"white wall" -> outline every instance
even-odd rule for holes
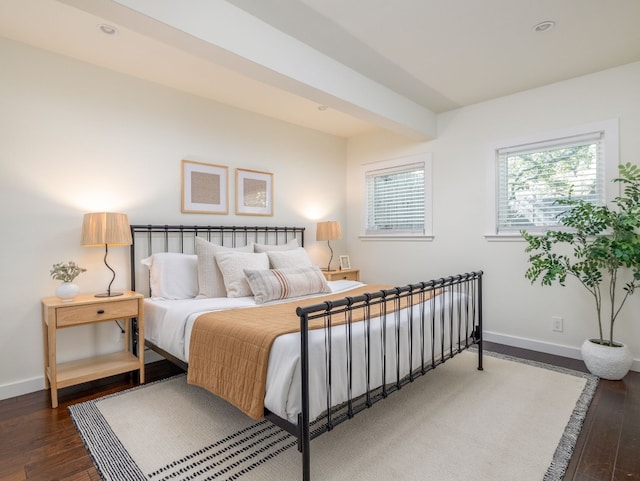
[[[598,335],[591,298],[585,289],[570,281],[566,288],[532,286],[523,276],[527,266],[524,242],[490,242],[485,239],[488,210],[490,165],[488,161],[489,145],[497,141],[561,129],[618,117],[620,128],[620,162],[640,163],[640,62],[445,113],[439,116],[439,131],[437,140],[425,143],[415,143],[394,135],[382,132],[350,140],[348,144],[347,198],[349,230],[348,247],[353,266],[361,268],[362,279],[368,282],[408,283],[479,269],[485,270],[485,326],[491,339],[566,355],[579,356],[577,350],[585,338]],[[403,242],[362,241],[357,236],[363,229],[363,184],[360,172],[363,163],[400,157],[421,152],[433,152],[434,242]],[[640,370],[640,294],[636,294],[617,323],[616,338],[629,344],[636,359],[634,370]],[[551,316],[563,316],[564,333],[551,332]]]
[[[109,209],[128,213],[132,223],[235,224],[306,225],[308,246],[315,261],[321,265],[327,262],[326,243],[315,244],[315,219],[342,220],[346,240],[332,243],[336,255],[347,253],[365,281],[401,284],[477,269],[485,270],[485,328],[498,340],[573,356],[582,341],[596,332],[590,300],[575,283],[563,289],[532,286],[524,278],[526,259],[523,243],[488,242],[485,238],[488,191],[487,147],[495,141],[619,117],[621,161],[640,162],[640,64],[634,64],[439,115],[439,139],[419,144],[385,131],[346,141],[225,106],[7,40],[0,40],[0,212],[2,241],[0,279],[0,399],[43,388],[43,369],[40,297],[52,295],[57,283],[48,276],[53,263],[72,259],[90,270],[76,279],[85,293],[104,289],[110,277],[102,262],[102,251],[78,245],[83,213]],[[433,152],[434,204],[434,240],[430,242],[402,242],[360,241],[363,212],[361,164],[424,152]],[[275,213],[274,218],[184,214],[180,213],[180,162],[183,158],[230,166],[269,171],[275,174]],[[57,347],[62,361],[116,349],[117,328],[109,323],[103,326],[61,330]],[[637,360],[640,356],[639,295],[634,297],[619,324],[616,337],[629,343]],[[113,288],[128,288],[127,248],[112,248],[109,255],[118,274]],[[551,315],[563,316],[564,333],[551,332]]]
[[[106,210],[128,213],[131,223],[221,224],[234,225],[302,225],[307,227],[306,242],[316,263],[324,266],[329,255],[325,244],[315,244],[315,220],[336,219],[344,222],[346,142],[342,139],[280,122],[6,40],[0,39],[0,113],[0,215],[2,230],[0,282],[0,399],[43,388],[43,364],[40,298],[52,295],[59,281],[50,280],[49,271],[55,262],[74,260],[89,270],[76,279],[83,292],[103,291],[111,277],[102,261],[104,250],[79,246],[83,213]],[[229,166],[230,192],[234,194],[234,167],[274,172],[274,217],[186,214],[180,213],[180,168],[182,158]],[[113,323],[97,326],[59,330],[58,349],[60,361],[117,349],[117,328]],[[108,253],[117,273],[113,288],[129,287],[128,248],[115,248]],[[336,253],[341,252],[341,242],[335,242]],[[228,204],[234,212],[233,196]]]

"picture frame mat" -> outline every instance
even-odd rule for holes
[[[236,171],[236,214],[241,215],[250,215],[273,216],[273,173],[265,172],[237,168]]]
[[[220,165],[198,162],[187,160],[182,160],[182,189],[181,212],[186,213],[197,213],[228,214],[228,167]]]

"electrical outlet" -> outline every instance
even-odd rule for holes
[[[553,316],[552,319],[552,330],[558,332],[563,332],[563,318],[558,316]]]

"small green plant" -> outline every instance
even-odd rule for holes
[[[60,263],[54,264],[52,269],[50,272],[52,278],[56,280],[60,280],[64,282],[72,282],[77,276],[86,271],[86,269],[79,267],[74,261],[70,261],[67,263]]]
[[[560,217],[561,223],[567,230],[549,230],[541,236],[520,231],[528,244],[524,252],[530,253],[529,261],[530,265],[524,276],[533,283],[539,279],[543,286],[549,286],[556,282],[564,286],[567,276],[573,276],[589,291],[595,302],[599,332],[599,343],[607,345],[615,345],[613,338],[615,321],[628,298],[640,284],[640,167],[629,163],[619,166],[620,177],[613,180],[624,185],[623,193],[612,201],[616,209],[592,204],[587,201],[570,198],[556,202],[569,207]],[[609,332],[606,340],[603,331],[603,289],[609,298]]]

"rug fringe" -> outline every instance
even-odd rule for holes
[[[562,481],[567,470],[570,461],[576,446],[578,437],[580,433],[590,405],[599,382],[599,378],[591,374],[562,367],[551,365],[537,361],[528,360],[490,351],[484,350],[482,354],[490,356],[530,365],[549,370],[582,378],[586,380],[585,386],[578,400],[556,449],[551,463],[544,476],[542,481]]]

